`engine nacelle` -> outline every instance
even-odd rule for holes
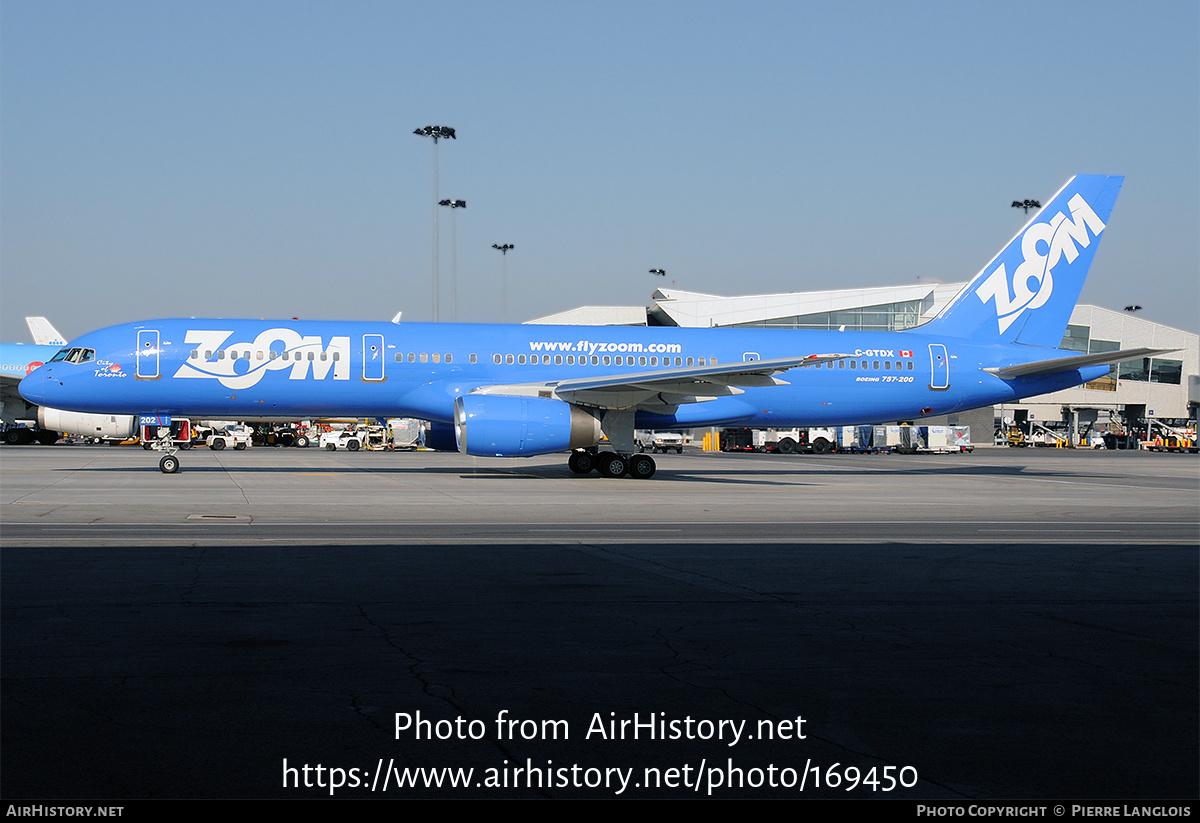
[[[129,439],[138,436],[135,415],[111,415],[73,412],[44,407],[39,407],[37,416],[39,427],[47,430],[93,437],[120,439]]]
[[[455,433],[459,451],[473,456],[529,456],[598,445],[601,438],[600,423],[596,416],[583,409],[557,399],[537,397],[474,394],[457,397],[455,404]]]

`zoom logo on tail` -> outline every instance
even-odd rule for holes
[[[980,343],[1016,343],[1053,348],[1059,347],[1124,180],[1121,176],[1081,175],[1071,179],[1046,204],[940,313],[922,328],[926,333],[972,339]]]
[[[1092,237],[1098,237],[1106,226],[1081,195],[1075,194],[1068,203],[1070,217],[1060,210],[1047,222],[1036,222],[1028,226],[1021,238],[1020,249],[1023,259],[1013,272],[1011,286],[1004,261],[974,292],[982,302],[995,301],[999,332],[1004,333],[1023,312],[1041,307],[1050,299],[1054,288],[1053,269],[1064,256],[1069,264],[1075,262],[1080,250],[1090,247]]]

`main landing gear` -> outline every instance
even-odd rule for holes
[[[637,479],[647,479],[653,476],[656,470],[655,460],[646,454],[623,455],[611,452],[598,452],[587,450],[572,451],[567,465],[573,473],[587,474],[594,470],[603,476],[614,478],[626,476]]]

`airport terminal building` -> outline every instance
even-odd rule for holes
[[[1011,405],[962,413],[928,422],[971,426],[973,442],[984,445],[1003,420],[1028,420],[1070,424],[1075,432],[1088,428],[1102,432],[1122,421],[1195,419],[1200,390],[1200,336],[1144,320],[1132,314],[1088,305],[1077,305],[1060,347],[1085,354],[1140,347],[1177,349],[1162,356],[1119,364],[1108,376],[1081,386],[1033,398]],[[915,327],[933,318],[966,285],[960,283],[941,285],[923,284],[893,287],[727,297],[662,289],[655,291],[651,307],[584,307],[529,322],[552,324],[651,325],[686,327],[745,327],[799,329],[894,331]]]

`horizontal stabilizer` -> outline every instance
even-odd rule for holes
[[[983,370],[1006,380],[1023,377],[1069,371],[1089,366],[1108,365],[1154,356],[1178,350],[1174,349],[1138,348],[1132,349],[1079,355],[1031,362],[1004,367],[987,368]]]

